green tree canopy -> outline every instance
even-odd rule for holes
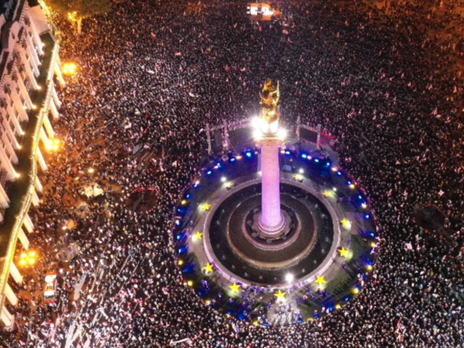
[[[71,20],[77,22],[78,28],[78,33],[81,33],[82,19],[90,17],[99,14],[109,12],[111,9],[111,0],[46,0],[46,5],[50,7],[53,10],[65,16]]]

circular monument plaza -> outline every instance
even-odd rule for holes
[[[296,312],[300,321],[316,318],[341,306],[360,290],[373,268],[377,239],[373,212],[369,209],[369,202],[362,189],[344,170],[338,167],[337,153],[330,151],[319,151],[313,143],[288,141],[278,149],[280,181],[280,210],[283,221],[277,229],[270,232],[260,227],[260,217],[262,213],[262,146],[246,147],[238,153],[229,152],[212,160],[201,170],[201,174],[184,194],[177,209],[173,234],[175,239],[179,267],[183,270],[184,279],[207,303],[242,319],[251,316],[254,321],[275,324],[285,324],[286,312]],[[268,310],[270,303],[277,304],[272,310]]]

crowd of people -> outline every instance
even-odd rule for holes
[[[62,246],[74,242],[80,245],[79,254],[68,262],[57,262],[59,308],[56,312],[41,299],[20,297],[14,331],[2,334],[5,347],[322,347],[462,347],[464,343],[462,304],[464,297],[462,244],[464,231],[463,136],[462,73],[454,45],[440,43],[440,17],[446,9],[418,8],[411,2],[390,3],[387,11],[369,8],[360,2],[304,1],[279,3],[284,18],[269,22],[252,22],[247,15],[245,1],[138,1],[114,3],[113,12],[84,20],[82,35],[77,36],[71,23],[57,16],[53,19],[59,31],[61,61],[73,60],[80,68],[59,93],[63,105],[54,128],[63,145],[59,151],[48,158],[49,169],[41,182],[47,183],[41,205],[33,211],[35,231],[30,241],[43,257],[37,271],[41,280]],[[259,112],[259,93],[267,77],[281,81],[283,122],[294,125],[298,116],[308,125],[321,124],[324,132],[340,140],[340,164],[368,193],[379,227],[379,254],[372,278],[353,299],[334,312],[318,320],[287,326],[262,326],[232,318],[204,303],[185,283],[176,263],[172,237],[173,209],[199,171],[199,164],[206,152],[205,126],[244,119]],[[434,204],[446,214],[446,224],[439,232],[419,226],[413,215],[419,204]],[[133,190],[153,187],[160,193],[155,205],[142,213],[127,203]],[[104,190],[103,196],[86,198],[81,195],[83,187],[96,183]],[[35,286],[27,278],[24,287],[32,290]]]

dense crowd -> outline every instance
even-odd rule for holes
[[[59,93],[63,103],[60,120],[53,125],[63,144],[59,152],[50,157],[43,203],[33,212],[35,232],[30,242],[45,257],[37,271],[41,280],[62,244],[77,242],[81,252],[68,263],[59,263],[59,312],[54,312],[39,298],[20,298],[13,332],[3,335],[6,347],[63,347],[67,341],[70,347],[325,347],[459,347],[464,346],[462,304],[464,298],[462,246],[464,228],[463,135],[462,77],[453,44],[440,45],[441,13],[426,10],[407,2],[393,2],[387,11],[368,8],[358,2],[341,3],[304,1],[280,3],[283,20],[255,23],[246,14],[246,2],[129,1],[115,4],[113,12],[84,21],[84,34],[76,36],[70,23],[58,17],[53,18],[60,32],[61,59],[76,61],[80,70]],[[366,189],[380,227],[379,255],[373,277],[356,297],[339,310],[319,320],[283,327],[264,327],[231,318],[207,305],[186,285],[177,267],[171,233],[173,210],[182,192],[193,181],[206,150],[205,125],[247,118],[259,111],[259,92],[268,77],[281,81],[283,120],[291,126],[299,115],[305,124],[318,125],[340,141],[340,165]],[[414,211],[422,203],[432,203],[443,211],[448,219],[442,231],[428,230],[415,224]],[[154,207],[141,213],[128,204],[131,192],[139,188],[155,188],[161,192]],[[96,183],[105,191],[99,198],[86,198],[81,195],[82,187]],[[72,290],[84,278],[84,284],[76,301]],[[24,287],[31,289],[38,286],[26,281]],[[77,226],[64,229],[71,219]],[[136,148],[148,156],[138,157]]]

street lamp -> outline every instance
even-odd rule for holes
[[[64,64],[62,70],[63,74],[68,75],[73,75],[77,73],[77,66],[75,63],[69,62]]]
[[[51,139],[53,140],[48,140],[46,146],[47,151],[55,151],[55,152],[59,150],[60,140],[58,139]]]
[[[24,266],[31,265],[31,266],[35,264],[37,260],[37,252],[32,250],[28,252],[23,252],[20,256],[19,266]]]

